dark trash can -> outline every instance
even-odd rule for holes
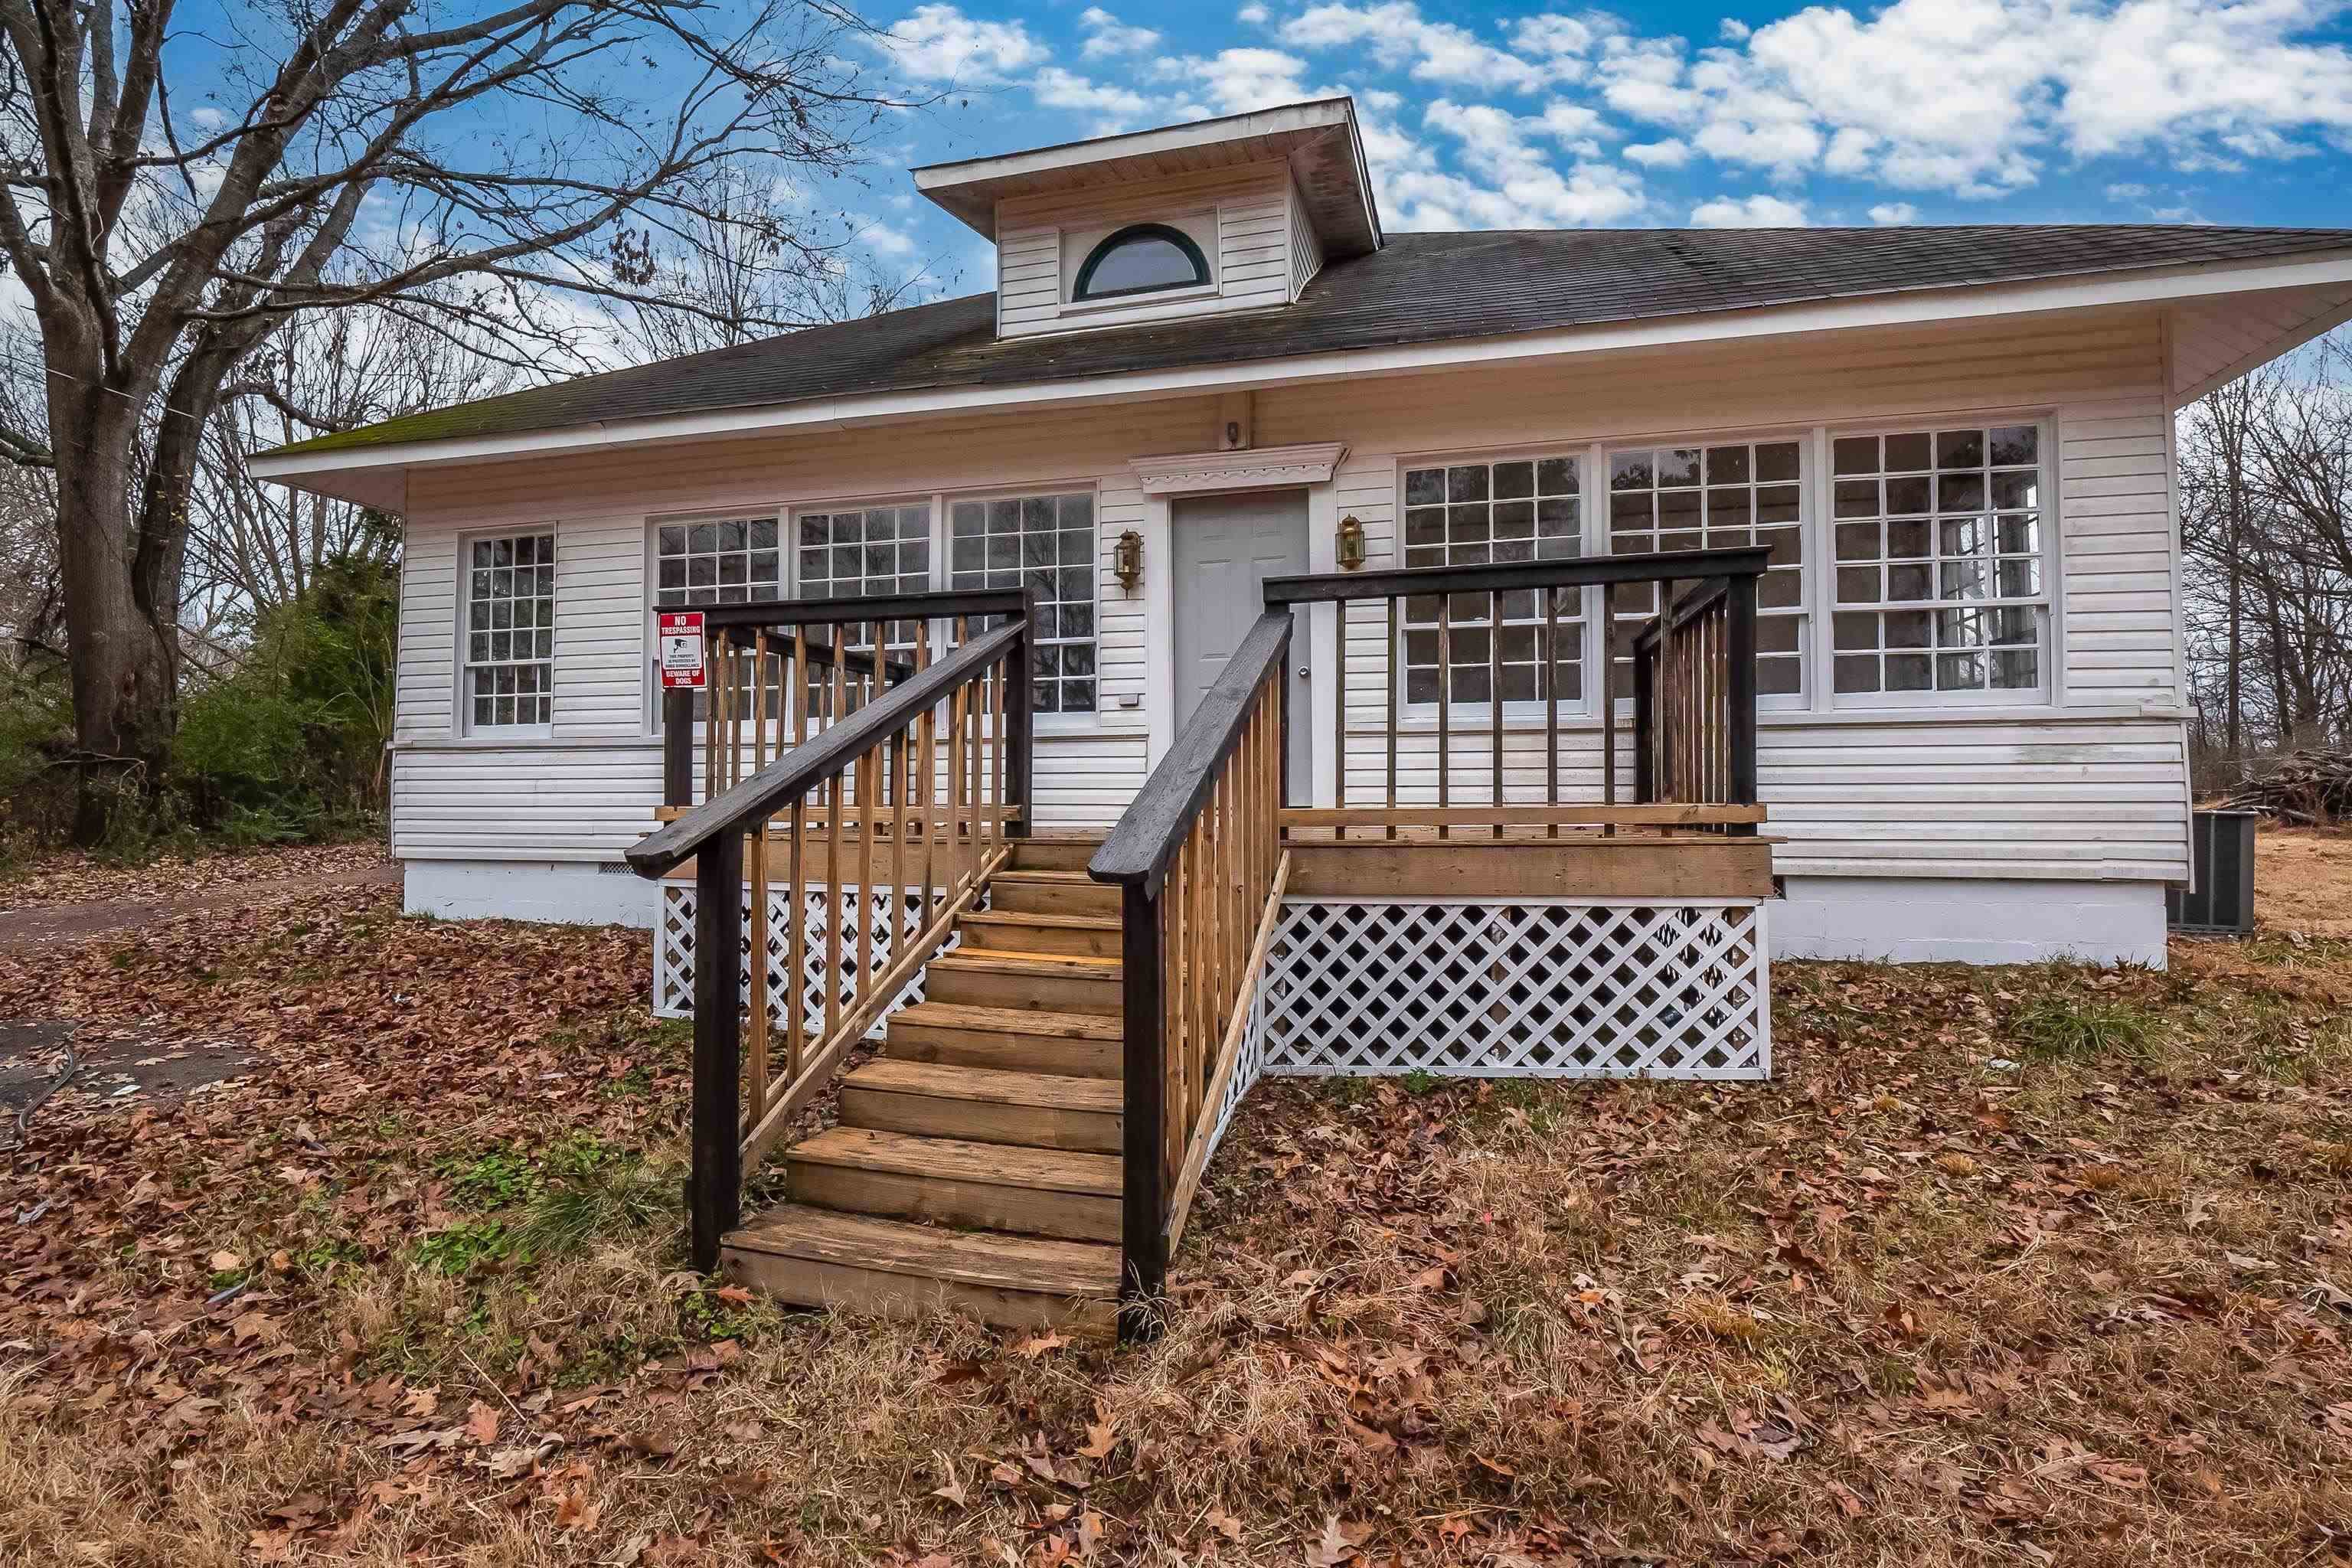
[[[2260,814],[2247,811],[2200,811],[2191,813],[2192,888],[2168,890],[2168,916],[2170,928],[2183,932],[2245,935],[2253,930],[2255,834]]]

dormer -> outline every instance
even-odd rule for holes
[[[998,336],[1007,338],[1196,318],[1285,305],[1296,300],[1325,262],[1367,254],[1383,243],[1351,100],[1340,98],[913,171],[919,191],[995,245]]]

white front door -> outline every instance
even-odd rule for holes
[[[1176,732],[1180,733],[1204,693],[1213,686],[1246,632],[1265,611],[1260,584],[1268,577],[1307,572],[1308,504],[1304,490],[1180,497],[1171,503]],[[1310,789],[1310,709],[1305,676],[1307,654],[1303,618],[1293,640],[1288,678],[1290,779],[1294,796],[1306,799]]]

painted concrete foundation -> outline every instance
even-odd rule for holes
[[[595,863],[409,859],[404,862],[404,907],[406,911],[455,919],[497,918],[555,923],[614,924],[650,930],[656,908],[656,885],[612,862],[612,869]]]
[[[1857,958],[1899,962],[2032,963],[2062,958],[2163,966],[2167,951],[2164,886],[2155,882],[1789,877],[1785,898],[1770,904],[1769,936],[1773,958]],[[411,859],[405,862],[405,909],[455,919],[490,918],[652,928],[656,909],[656,885],[594,864]]]
[[[1856,958],[1898,962],[1958,961],[1994,965],[2064,959],[2164,967],[2166,961],[2166,906],[2163,884],[2156,882],[1789,877],[1784,899],[1774,906],[1770,928],[1774,958]]]

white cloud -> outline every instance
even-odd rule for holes
[[[1675,169],[1685,166],[1693,156],[1692,149],[1679,139],[1668,138],[1658,142],[1626,145],[1622,151],[1626,159],[1647,167]]]
[[[1383,204],[1399,228],[1526,228],[1596,226],[1624,221],[1643,214],[1648,205],[1637,174],[1592,155],[1597,150],[1575,133],[1588,128],[1577,114],[1518,117],[1490,105],[1464,105],[1442,99],[1432,103],[1424,114],[1423,126],[1455,142],[1463,174],[1443,170],[1428,148],[1414,143],[1380,179]],[[1577,157],[1564,174],[1537,144],[1538,138],[1560,141],[1564,131]]]
[[[2108,200],[2116,202],[2136,202],[2145,199],[2149,194],[2149,187],[2144,184],[2133,183],[2116,183],[2106,185],[2104,194]]]
[[[1124,24],[1115,16],[1098,6],[1091,6],[1080,14],[1079,25],[1087,34],[1082,51],[1087,58],[1098,58],[1139,53],[1156,47],[1160,39],[1160,34],[1150,28]]]
[[[1722,196],[1700,204],[1691,211],[1690,221],[1698,227],[1781,227],[1804,226],[1809,221],[1804,204],[1759,193],[1744,199]]]
[[[1160,59],[1154,68],[1155,77],[1187,83],[1205,92],[1214,114],[1236,113],[1329,95],[1338,89],[1309,89],[1301,79],[1308,62],[1280,50],[1255,47],[1224,49],[1213,57],[1190,56]]]
[[[1003,22],[972,19],[950,4],[925,4],[881,33],[875,41],[909,79],[921,81],[959,81],[973,84],[1001,84],[1024,68],[1045,62],[1049,51],[1029,36],[1021,21]]]
[[[2049,160],[2160,150],[2179,167],[2216,168],[2232,160],[2295,158],[2311,151],[2299,136],[2352,137],[2352,51],[2326,37],[2340,6],[2326,0],[1901,0],[1868,14],[1821,3],[1753,31],[1727,23],[1718,44],[1694,51],[1680,39],[1640,37],[1619,26],[1594,51],[1603,99],[1616,111],[1665,127],[1709,155],[1792,177],[1812,169],[1908,187],[1991,197],[2032,184]]]
[[[1404,65],[1415,79],[1528,90],[1583,74],[1582,61],[1548,50],[1540,63],[1486,43],[1458,25],[1424,20],[1412,0],[1389,0],[1368,6],[1334,3],[1313,5],[1284,24],[1278,33],[1284,43],[1307,50],[1365,47],[1376,63],[1392,68]],[[1566,39],[1567,35],[1554,26],[1534,35],[1546,40]],[[1557,24],[1565,18],[1532,18],[1529,23]]]
[[[1097,127],[1103,132],[1114,131],[1149,111],[1152,101],[1131,89],[1097,82],[1056,66],[1045,66],[1034,74],[1031,83],[1036,101],[1044,107],[1085,111],[1109,117]]]
[[[1545,14],[1520,19],[1512,29],[1513,47],[1521,52],[1554,57],[1580,57],[1589,53],[1597,36],[1593,27],[1583,20],[1557,14]]]
[[[1269,14],[1265,6],[1256,4],[1249,4],[1242,6],[1236,13],[1236,19],[1247,25],[1263,25],[1269,20]]]
[[[1874,224],[1884,226],[1909,225],[1916,221],[1918,215],[1916,207],[1910,203],[1897,202],[1874,205],[1868,209],[1868,216]]]

